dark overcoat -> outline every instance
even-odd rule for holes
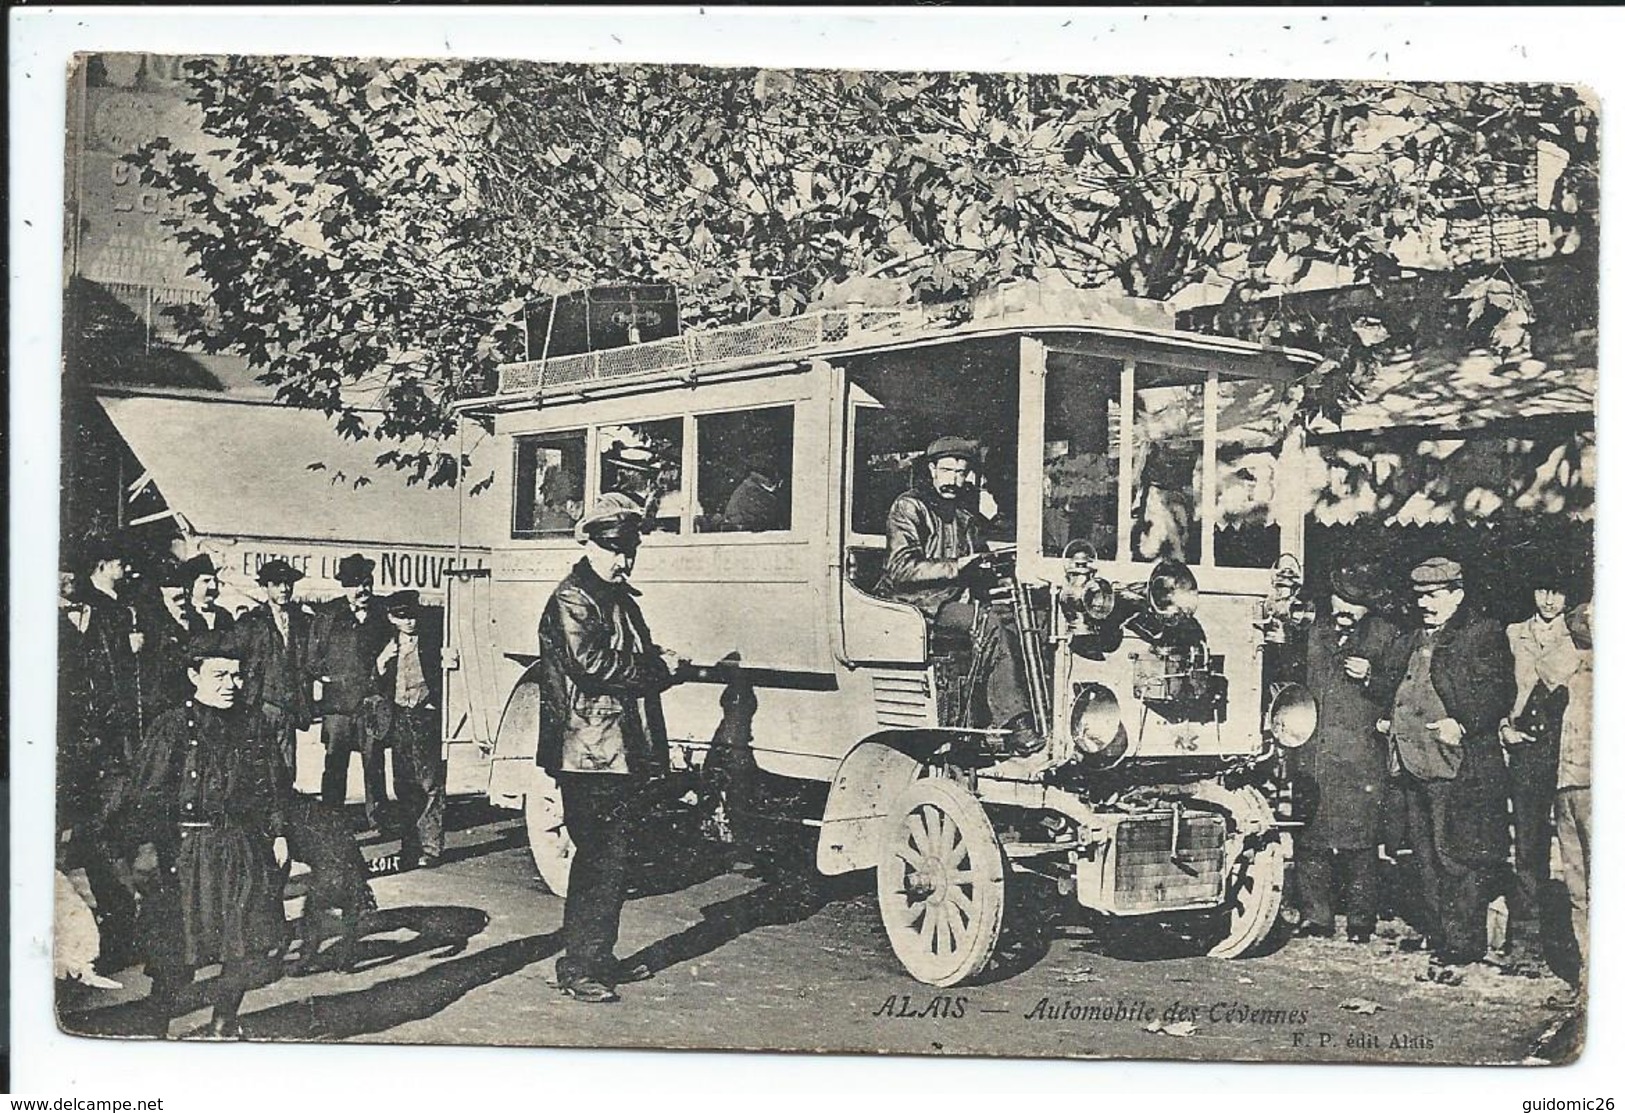
[[[313,716],[308,662],[312,619],[305,607],[294,605],[288,608],[289,635],[285,640],[279,631],[267,605],[256,608],[236,624],[232,635],[243,654],[242,661],[244,684],[242,696],[247,706],[256,707],[268,702],[281,709],[297,729],[309,727]]]
[[[125,806],[120,809],[121,830],[130,848],[149,842],[157,847],[160,872],[144,899],[138,932],[144,953],[152,965],[193,966],[263,957],[283,941],[281,877],[273,856],[273,840],[282,833],[281,761],[276,742],[257,708],[218,709],[189,702],[160,716],[143,740]]]
[[[1498,724],[1509,712],[1516,696],[1513,659],[1503,627],[1463,605],[1437,633],[1431,667],[1431,680],[1449,716],[1463,727],[1463,759],[1449,793],[1442,851],[1461,860],[1488,864],[1506,860],[1509,838],[1507,770],[1498,736]],[[1424,639],[1422,629],[1411,630],[1400,642],[1401,671]]]
[[[538,763],[549,771],[651,776],[665,771],[666,762],[664,725],[659,695],[673,680],[654,645],[631,586],[604,582],[583,557],[560,582],[545,607],[539,625],[541,700]]]
[[[1306,651],[1306,682],[1319,707],[1316,730],[1306,744],[1292,752],[1289,759],[1294,795],[1299,799],[1306,824],[1297,837],[1304,846],[1319,849],[1359,849],[1377,846],[1385,837],[1384,815],[1388,806],[1388,749],[1386,737],[1378,733],[1377,721],[1386,716],[1406,662],[1400,651],[1401,631],[1385,617],[1371,612],[1356,625],[1341,645],[1338,629],[1328,613],[1318,616],[1308,631]],[[1351,657],[1367,658],[1372,668],[1364,682],[1348,678],[1344,663]]]
[[[366,621],[358,624],[349,602],[342,597],[323,604],[317,611],[311,635],[308,668],[312,677],[327,677],[317,711],[322,714],[356,715],[361,713],[364,702],[376,692],[377,658],[395,630],[389,621],[382,601],[374,599],[368,609]]]

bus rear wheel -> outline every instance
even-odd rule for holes
[[[935,777],[915,782],[896,799],[876,871],[880,913],[895,954],[908,972],[920,982],[949,988],[981,973],[993,955],[1002,927],[1006,894],[1006,864],[992,825],[979,801],[960,785]]]

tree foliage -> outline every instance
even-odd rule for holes
[[[945,301],[1037,275],[1159,299],[1199,282],[1224,282],[1238,307],[1289,287],[1318,263],[1345,266],[1361,281],[1396,275],[1439,220],[1536,215],[1551,222],[1560,251],[1595,251],[1596,115],[1581,90],[1551,86],[1088,78],[1047,75],[805,72],[494,62],[199,58],[186,67],[192,95],[218,148],[182,151],[158,141],[141,155],[147,179],[183,200],[176,228],[214,292],[219,322],[183,321],[202,341],[241,353],[284,402],[326,410],[342,434],[392,442],[383,459],[430,483],[452,479],[447,401],[488,389],[497,363],[513,356],[525,305],[554,292],[591,283],[651,281],[675,284],[687,326],[793,313],[882,275],[919,301]],[[1334,356],[1307,397],[1323,409],[1358,386],[1362,343],[1351,329],[1248,315],[1261,339],[1318,343]],[[1478,276],[1464,309],[1510,345],[1527,305],[1493,272]],[[1561,167],[1548,198],[1514,188],[1540,148]]]

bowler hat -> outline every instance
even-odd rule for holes
[[[942,436],[931,442],[926,451],[925,458],[930,463],[944,457],[956,457],[975,462],[980,457],[980,447],[977,442],[968,438],[953,436]]]
[[[357,553],[341,558],[334,577],[341,586],[354,586],[371,581],[374,575],[375,561]]]
[[[417,591],[408,589],[395,592],[385,600],[385,609],[389,615],[397,617],[415,617],[419,612],[419,595]]]
[[[304,574],[284,559],[278,558],[267,562],[260,567],[257,573],[257,581],[261,584],[281,583],[291,585],[304,578]]]
[[[1460,587],[1462,583],[1462,566],[1457,562],[1444,556],[1434,556],[1423,561],[1413,568],[1410,577],[1413,588],[1424,590]]]
[[[220,570],[207,553],[200,553],[182,563],[180,570],[188,582],[194,581],[200,577],[207,575],[218,576]]]
[[[1365,564],[1352,564],[1337,567],[1330,575],[1331,589],[1334,595],[1346,602],[1360,606],[1374,606],[1381,600],[1382,590],[1372,569]]]

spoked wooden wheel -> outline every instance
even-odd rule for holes
[[[558,896],[567,896],[570,867],[576,849],[564,822],[562,798],[557,782],[542,768],[534,767],[533,776],[524,797],[524,810],[528,840],[535,864],[547,888]]]
[[[1235,867],[1235,873],[1231,880],[1231,898],[1220,924],[1224,936],[1207,952],[1215,957],[1228,958],[1246,957],[1262,945],[1276,924],[1282,907],[1287,853],[1281,837],[1276,836],[1243,852]]]
[[[876,872],[880,912],[895,954],[913,977],[930,985],[953,986],[981,972],[991,958],[1000,933],[1005,901],[1005,863],[1003,853],[981,804],[965,789],[943,778],[916,781],[896,799]]]

